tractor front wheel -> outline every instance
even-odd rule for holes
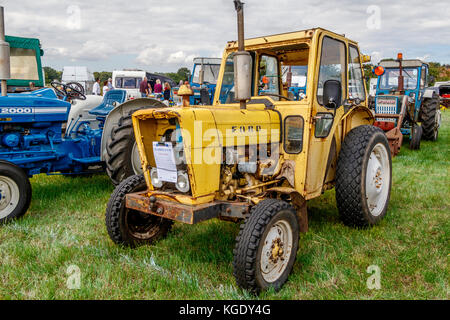
[[[410,145],[410,149],[413,150],[419,150],[420,148],[420,143],[422,138],[423,132],[422,126],[418,125],[419,124],[414,124],[411,128]]]
[[[234,258],[233,262],[234,274],[238,285],[244,289],[256,294],[271,287],[278,291],[287,280],[292,270],[297,254],[299,239],[299,227],[296,212],[292,206],[286,202],[274,199],[268,199],[261,202],[252,208],[250,216],[241,226],[240,232],[236,239],[236,246],[234,250]]]
[[[114,185],[118,185],[123,180],[133,175],[137,175],[143,173],[138,150],[135,138],[132,121],[132,111],[126,116],[120,118],[117,124],[112,128],[106,144],[106,154],[105,158],[106,166],[106,171]]]
[[[165,236],[169,231],[173,223],[172,221],[145,213],[126,208],[125,203],[127,194],[146,190],[147,186],[143,175],[134,175],[123,181],[113,192],[107,206],[105,220],[108,233],[111,239],[117,244],[133,247],[138,245],[151,244]]]
[[[357,227],[366,227],[371,226],[379,222],[386,214],[390,196],[392,177],[392,163],[390,150],[387,137],[382,130],[374,126],[362,125],[351,130],[345,138],[339,155],[336,172],[336,200],[340,216],[345,225]]]
[[[10,163],[1,161],[0,164],[0,224],[4,223],[22,216],[26,213],[30,205],[32,194],[32,188],[26,173],[19,167]]]

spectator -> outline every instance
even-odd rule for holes
[[[114,88],[112,83],[112,79],[110,77],[108,80],[108,85],[107,83],[108,89],[108,91],[111,90],[115,89]]]
[[[103,95],[104,97],[109,90],[108,83],[108,81],[104,81],[103,86]]]
[[[95,95],[99,95],[101,94],[100,89],[100,79],[98,78],[96,78],[96,81],[93,86],[92,94]]]
[[[167,82],[165,82],[164,87],[164,99],[165,101],[169,101],[171,98],[171,88],[169,83]]]
[[[149,92],[149,86],[148,82],[147,77],[144,77],[140,84],[140,91],[141,95],[143,98],[148,96]]]
[[[158,79],[157,78],[156,83],[154,87],[154,92],[157,96],[157,94],[161,94],[163,90],[162,83],[161,85],[161,81],[162,80]]]

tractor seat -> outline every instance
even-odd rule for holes
[[[90,111],[89,114],[98,116],[105,117],[109,114],[114,107],[113,103],[116,102],[120,104],[126,101],[126,98],[127,94],[125,90],[110,90],[104,96],[102,104],[101,104]]]

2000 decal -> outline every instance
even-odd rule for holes
[[[26,108],[20,107],[16,107],[18,108],[0,108],[0,114],[29,114],[33,113],[33,110],[34,109],[25,107]]]

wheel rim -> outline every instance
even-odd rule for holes
[[[293,232],[289,223],[284,220],[278,221],[272,226],[264,240],[263,245],[260,262],[261,274],[265,281],[269,283],[272,283],[279,279],[287,267],[292,252],[293,242]]]
[[[10,215],[14,211],[17,206],[19,202],[20,197],[19,192],[19,188],[15,181],[8,177],[4,176],[0,176],[0,220]]]
[[[132,168],[134,173],[137,174],[141,174],[143,173],[142,166],[140,159],[139,151],[137,147],[137,143],[135,142],[132,149],[131,160]]]
[[[132,210],[127,209],[126,217],[125,219],[126,227],[129,232],[133,237],[137,239],[144,240],[149,239],[155,236],[155,235],[159,230],[159,225],[157,221],[155,221],[159,218],[153,216],[149,214],[142,213],[138,211]]]
[[[368,208],[373,216],[379,216],[383,211],[388,198],[390,183],[390,166],[388,152],[386,148],[383,144],[379,143],[372,150],[367,166],[366,177],[366,196]]]

